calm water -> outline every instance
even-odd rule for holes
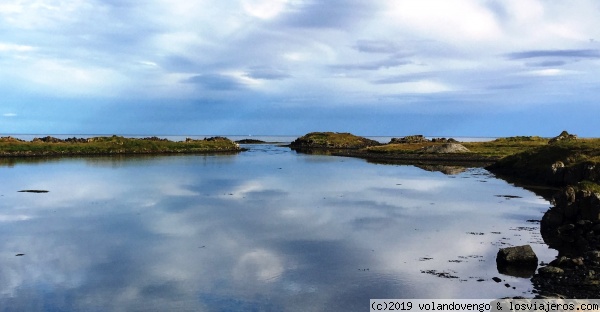
[[[370,298],[492,298],[530,294],[531,285],[528,279],[501,275],[496,271],[495,256],[499,247],[531,243],[541,261],[551,261],[556,254],[541,243],[537,224],[526,220],[539,220],[550,204],[527,190],[510,185],[478,167],[451,175],[410,166],[378,165],[358,159],[298,154],[276,145],[254,145],[249,151],[229,156],[188,156],[68,158],[0,165],[0,311],[341,311],[367,311]],[[25,189],[48,189],[49,193],[23,193]],[[500,284],[491,280],[496,275],[506,280]]]

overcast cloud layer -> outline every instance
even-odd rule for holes
[[[402,135],[418,133],[429,135],[497,136],[522,134],[557,135],[563,128],[583,136],[600,136],[597,118],[600,114],[600,3],[595,0],[552,1],[526,0],[369,0],[239,0],[225,1],[5,0],[0,5],[0,133],[126,133],[161,134],[302,134],[309,131],[348,131],[364,135]]]

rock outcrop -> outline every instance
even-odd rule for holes
[[[554,198],[554,206],[545,213],[542,219],[541,226],[541,233],[544,240],[550,247],[558,250],[565,254],[573,256],[579,256],[590,250],[596,250],[600,249],[600,194],[592,191],[569,186],[559,192]]]
[[[548,265],[539,269],[532,279],[535,287],[541,296],[549,296],[571,298],[596,298],[600,292],[600,193],[586,183],[580,183],[578,187],[569,186],[560,191],[553,199],[554,207],[547,211],[541,221],[541,234],[546,244],[559,252],[558,257]]]
[[[389,143],[390,144],[406,144],[425,143],[429,142],[440,143],[457,143],[458,141],[452,138],[433,138],[430,140],[426,138],[422,135],[409,135],[411,136],[407,136],[399,138],[392,138]]]
[[[377,146],[382,144],[376,141],[348,133],[326,132],[313,132],[296,139],[290,145],[290,147],[301,150],[306,149],[359,149],[371,146]]]
[[[551,139],[550,138],[549,144],[553,144],[560,141],[576,140],[578,135],[570,134],[566,131],[562,131],[558,136]]]
[[[407,136],[399,138],[392,138],[389,143],[390,144],[403,144],[418,143],[431,142],[422,135],[409,135],[411,136]]]
[[[464,153],[469,152],[469,149],[462,145],[457,143],[445,143],[447,144],[438,145],[434,145],[425,147],[418,152],[425,153]]]

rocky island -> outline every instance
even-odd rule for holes
[[[498,139],[490,142],[459,142],[452,138],[438,138],[428,139],[421,135],[412,135],[399,138],[392,138],[389,143],[385,144],[348,133],[322,132],[313,132],[295,140],[289,145],[294,150],[304,153],[315,153],[362,158],[372,162],[412,164],[417,165],[432,165],[439,164],[473,166],[481,167],[492,164],[503,157],[537,146],[547,144],[548,141],[537,137],[518,137]]]
[[[224,137],[214,137],[197,140],[188,138],[184,141],[178,142],[156,137],[138,138],[129,138],[114,135],[106,137],[74,138],[61,139],[49,136],[40,138],[34,138],[31,142],[11,137],[0,137],[0,157],[23,157],[46,156],[70,156],[93,155],[140,154],[161,154],[222,153],[243,151],[238,144]]]

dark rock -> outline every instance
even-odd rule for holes
[[[407,136],[400,138],[392,138],[389,144],[403,144],[418,143],[431,142],[422,135],[409,135],[411,136]]]
[[[550,262],[550,266],[559,267],[567,267],[572,265],[573,263],[570,258],[569,258],[565,256],[559,256],[554,260]]]
[[[572,233],[575,228],[575,225],[573,224],[567,224],[560,226],[558,229],[559,234],[566,235]]]
[[[494,277],[491,279],[497,283],[500,283],[502,280],[498,277]]]
[[[545,266],[547,267],[543,267],[538,270],[538,273],[542,275],[560,275],[564,274],[564,270],[558,267],[550,266]]]
[[[438,143],[458,143],[458,141],[452,138],[433,138],[432,137],[431,142]]]
[[[35,193],[47,193],[50,191],[44,190],[19,190],[21,191],[17,191],[20,192]]]
[[[600,262],[600,251],[596,250],[592,251],[588,251],[590,252],[586,253],[586,257],[592,261],[596,262]]]
[[[533,276],[537,267],[538,259],[530,245],[523,245],[525,246],[509,247],[500,249],[497,255],[496,261],[497,265],[497,269],[499,273],[511,276],[526,278]]]
[[[513,247],[501,248],[498,253],[496,259],[497,263],[510,264],[528,264],[532,263],[537,266],[538,259],[536,255],[530,245],[525,245],[521,246],[517,246]]]
[[[549,144],[552,144],[560,141],[571,140],[576,140],[578,135],[570,134],[566,131],[562,131],[557,137],[552,138],[549,142]]]
[[[52,143],[60,143],[65,142],[62,140],[54,137],[48,136],[41,138],[37,138],[37,137],[32,140],[34,142]]]

